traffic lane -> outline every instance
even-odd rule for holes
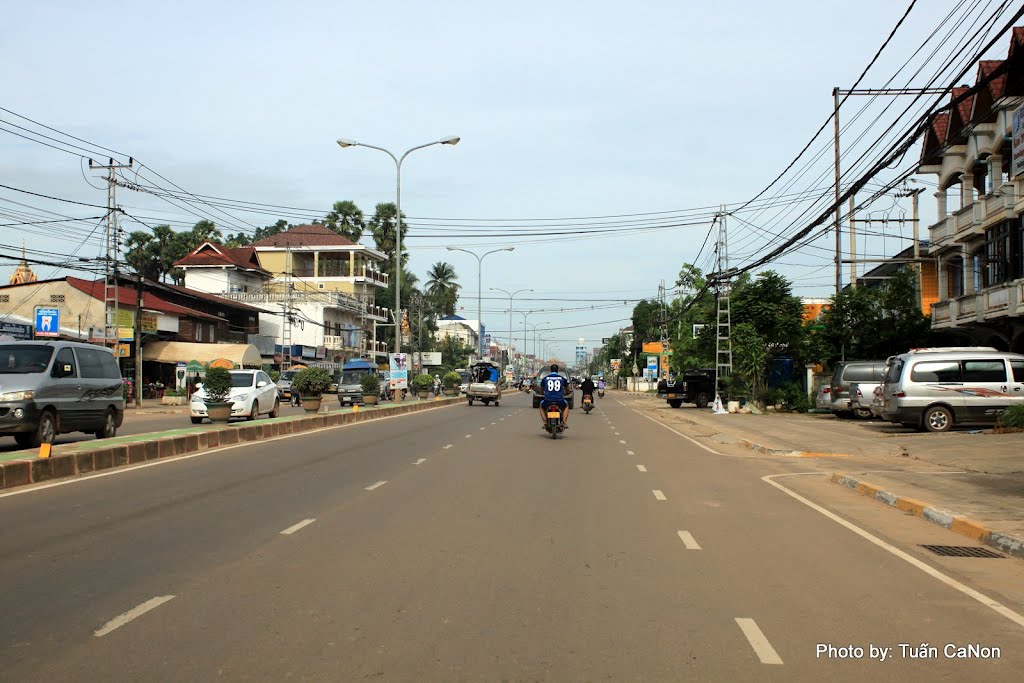
[[[118,432],[118,436],[145,434],[193,426],[190,420],[187,406],[170,408],[163,412],[155,412],[147,410],[137,412],[131,408],[126,409],[124,421]],[[88,441],[98,441],[92,433],[73,432],[59,435],[54,442],[55,445]],[[1,437],[0,442],[0,453],[7,453],[23,450],[11,437]],[[281,403],[281,416],[305,414],[301,407],[294,407]],[[245,420],[232,420],[233,424]],[[270,419],[263,415],[260,420]],[[203,423],[209,425],[208,421]]]
[[[662,533],[669,534],[684,528],[692,531],[705,552],[712,551],[720,561],[707,589],[720,594],[739,613],[754,617],[792,675],[805,679],[871,675],[884,677],[929,676],[961,681],[964,677],[1015,681],[1024,662],[1024,628],[765,483],[760,477],[798,469],[801,463],[767,459],[723,457],[688,447],[690,443],[632,411],[628,406],[620,406],[612,423],[658,485],[663,487],[668,518]],[[974,643],[1001,648],[1001,659],[960,661],[938,658],[916,659],[902,657],[898,644]],[[869,651],[870,644],[894,648],[884,668],[866,658],[818,659],[816,646],[852,644]]]
[[[686,679],[749,680],[762,672],[762,665],[735,655],[745,641],[731,616],[701,585],[715,569],[711,557],[682,551],[679,544],[652,531],[662,512],[658,505],[629,494],[639,474],[602,433],[599,415],[577,416],[565,439],[550,440],[541,429],[537,412],[525,406],[484,426],[485,445],[464,441],[418,467],[405,470],[382,487],[316,512],[317,522],[229,566],[216,567],[175,588],[176,599],[105,637],[62,650],[30,679],[58,678],[84,669],[109,680],[140,679],[204,680],[215,674],[229,678],[348,680],[372,676],[390,680],[675,680]]]
[[[0,496],[0,511],[5,521],[0,533],[0,574],[7,594],[20,597],[5,609],[5,618],[0,625],[0,642],[12,649],[9,661],[29,665],[49,655],[43,643],[64,638],[51,634],[89,633],[101,619],[138,594],[165,594],[168,586],[211,566],[226,563],[252,552],[287,527],[312,516],[317,507],[360,494],[365,486],[387,479],[428,451],[441,451],[446,443],[478,430],[478,426],[502,408],[478,411],[455,406],[259,443],[123,470],[111,475],[84,477],[71,484]],[[36,646],[14,647],[19,643],[30,643]]]

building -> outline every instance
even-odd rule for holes
[[[437,329],[434,334],[435,339],[439,341],[449,337],[457,338],[464,344],[476,350],[480,348],[479,340],[480,328],[479,320],[468,320],[457,315],[450,315],[436,320]]]
[[[937,260],[937,299],[931,310],[933,329],[946,331],[970,343],[1024,352],[1024,173],[1014,171],[1013,156],[1024,162],[1024,140],[1018,140],[1016,149],[1011,141],[1014,113],[1024,105],[1024,26],[1013,29],[1007,59],[979,62],[974,86],[954,88],[949,108],[932,116],[923,143],[918,173],[934,175],[938,182],[937,200],[938,221],[929,227],[931,253]]]
[[[388,275],[382,271],[388,257],[373,249],[354,242],[321,225],[296,226],[243,248],[229,248],[206,241],[174,265],[185,271],[185,287],[254,306],[264,311],[259,332],[261,340],[255,340],[269,363],[282,363],[286,344],[292,361],[332,367],[354,357],[374,358],[377,362],[387,361],[386,344],[377,341],[378,326],[391,322],[390,310],[375,305],[377,293],[388,286]]]
[[[938,271],[935,260],[931,258],[930,244],[926,241],[921,241],[918,248],[919,258],[927,260],[920,261],[919,297],[918,304],[923,315],[931,316],[933,305],[939,301]],[[886,280],[892,277],[901,269],[907,267],[914,258],[914,247],[910,246],[893,256],[891,260],[880,264],[858,277],[856,286],[872,288],[883,286]]]

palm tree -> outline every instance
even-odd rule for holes
[[[366,227],[366,222],[363,212],[354,202],[346,200],[334,203],[331,211],[324,217],[323,224],[343,236],[355,242],[359,241]]]
[[[457,282],[457,275],[453,266],[445,262],[436,262],[428,272],[428,279],[426,283],[426,292],[433,300],[436,310],[443,316],[454,315],[455,307],[460,286]]]

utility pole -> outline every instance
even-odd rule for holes
[[[833,90],[834,106],[834,168],[835,186],[834,190],[835,212],[834,220],[835,224],[835,295],[839,294],[841,290],[841,240],[840,217],[840,153],[839,138],[840,134],[839,113],[839,88],[835,86]]]
[[[855,207],[854,192],[849,199],[849,208],[848,213],[849,225],[850,263],[849,280],[851,288],[856,288],[857,284],[856,269],[856,252],[857,248],[856,244],[855,221],[854,215],[855,211]]]
[[[142,390],[143,384],[142,361],[142,334],[141,325],[143,306],[143,277],[139,273],[136,278],[136,294],[137,302],[135,316],[134,335],[135,361],[135,404],[136,408],[142,408]]]
[[[110,157],[106,165],[98,164],[89,158],[89,169],[102,169],[107,171],[108,199],[107,223],[105,241],[104,308],[105,312],[104,329],[104,345],[109,346],[117,353],[119,338],[119,304],[118,287],[120,252],[120,230],[117,219],[118,213],[116,202],[116,171],[122,169],[132,169],[134,160],[130,157],[127,164],[118,164]],[[136,359],[137,363],[141,363],[140,359]],[[120,355],[118,361],[120,365]]]
[[[731,376],[733,363],[731,340],[731,320],[730,295],[731,285],[728,276],[727,230],[725,206],[722,204],[719,215],[720,219],[718,241],[715,249],[716,253],[716,268],[718,279],[717,303],[716,366],[715,385],[716,397],[719,389],[719,380]]]
[[[285,280],[285,306],[283,323],[282,328],[282,358],[281,369],[286,370],[290,368],[292,363],[292,260],[290,243],[286,243]]]

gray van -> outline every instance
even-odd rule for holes
[[[12,435],[22,447],[35,447],[42,443],[52,443],[58,434],[78,431],[93,433],[99,438],[112,438],[123,421],[124,407],[122,379],[116,359],[109,349],[91,344],[66,341],[17,341],[0,343],[0,435]]]
[[[999,414],[1012,405],[1024,403],[1024,355],[999,351],[990,347],[954,347],[918,349],[895,357],[889,367],[882,388],[882,416],[891,422],[935,432],[947,431],[957,424],[991,425],[996,423]]]
[[[841,362],[837,364],[833,374],[830,386],[831,410],[838,417],[854,417],[871,418],[870,410],[865,407],[855,407],[851,402],[850,384],[856,383],[876,385],[881,381],[886,367],[886,360],[876,361],[855,361]]]

